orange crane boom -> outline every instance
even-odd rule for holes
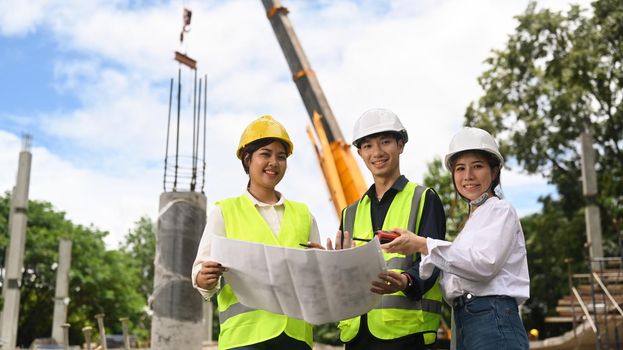
[[[351,152],[349,143],[345,142],[341,131],[316,76],[312,69],[287,15],[289,10],[282,6],[279,0],[262,0],[265,10],[290,69],[294,81],[298,89],[311,120],[316,137],[309,126],[307,129],[308,135],[313,144],[337,214],[340,219],[342,209],[360,198],[367,188],[361,172]]]

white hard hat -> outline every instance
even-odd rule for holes
[[[458,153],[469,150],[479,150],[487,152],[493,155],[497,159],[498,159],[501,166],[504,162],[504,159],[499,150],[496,142],[492,136],[486,131],[482,129],[473,127],[465,127],[454,136],[450,144],[448,153],[445,157],[445,167],[452,173],[452,166],[450,163],[453,156]]]
[[[395,132],[401,134],[405,144],[408,140],[408,134],[396,114],[389,110],[380,108],[375,108],[364,112],[359,118],[355,124],[353,134],[353,141],[352,143],[355,147],[359,147],[359,141],[363,138],[375,134],[383,132]]]

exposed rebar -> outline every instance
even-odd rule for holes
[[[194,74],[193,97],[193,104],[192,108],[193,112],[193,116],[192,139],[192,149],[191,170],[192,174],[190,186],[190,190],[194,192],[196,177],[195,154],[196,156],[195,144],[196,140],[195,139],[195,134],[197,114],[197,73],[195,69]]]
[[[196,108],[196,116],[197,124],[195,129],[193,130],[195,143],[194,145],[193,162],[193,173],[194,177],[191,186],[193,192],[196,187],[197,179],[198,162],[199,152],[200,129],[201,127],[201,105],[202,97],[201,99],[202,87],[202,81],[203,80],[199,79],[198,98],[198,102]]]
[[[179,134],[180,124],[181,102],[181,65],[178,69],[178,84],[177,107],[177,120],[176,141],[175,164],[174,183],[172,191],[174,192],[176,191],[177,183],[178,160],[179,150]]]
[[[202,182],[201,193],[204,193],[205,181],[205,171],[206,161],[205,163],[206,140],[207,106],[207,74],[205,74],[204,77],[204,87],[205,85],[204,92],[204,122],[203,127],[204,125],[203,132],[203,151],[202,160],[203,164],[202,171]]]
[[[172,100],[172,92],[174,79],[172,78],[171,77],[170,84],[169,102],[168,113],[167,127],[166,140],[165,152],[164,165],[164,171],[163,190],[166,191],[166,180],[167,168],[168,156],[168,152],[170,133],[170,122],[171,118]]]

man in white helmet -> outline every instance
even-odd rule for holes
[[[434,191],[409,181],[400,171],[400,156],[408,139],[408,134],[397,116],[387,109],[372,109],[365,112],[357,121],[354,128],[353,144],[372,175],[375,182],[358,202],[344,209],[340,230],[347,237],[352,237],[355,245],[371,239],[376,232],[398,228],[406,229],[421,236],[441,239],[445,239],[445,215],[441,201]],[[380,305],[365,315],[340,322],[340,339],[345,342],[347,350],[360,350],[428,349],[434,346],[441,316],[442,294],[438,281],[439,271],[435,271],[429,279],[419,278],[420,255],[405,255],[384,253],[389,271],[379,276],[379,280],[372,283],[371,291],[383,295]]]

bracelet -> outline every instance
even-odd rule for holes
[[[402,272],[401,274],[406,276],[408,283],[407,281],[407,285],[405,289],[405,290],[409,288],[413,285],[413,279],[411,275],[410,275],[406,272]]]

